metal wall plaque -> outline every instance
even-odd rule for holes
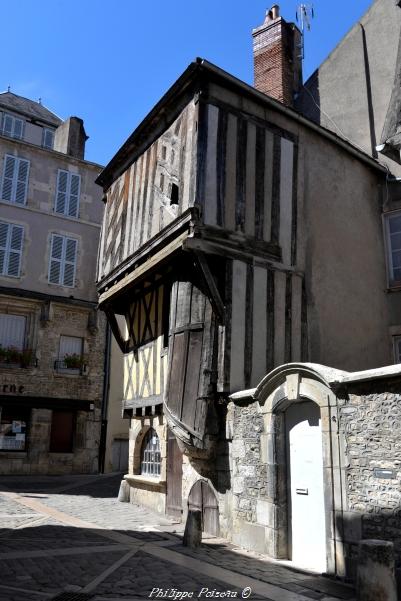
[[[396,477],[395,474],[395,470],[390,469],[378,468],[374,468],[374,475],[376,478],[387,479],[393,479]]]

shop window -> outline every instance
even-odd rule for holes
[[[73,449],[74,416],[74,412],[70,411],[60,411],[56,410],[52,412],[51,434],[50,439],[50,446],[49,451],[56,453],[71,453]]]
[[[141,475],[156,477],[160,476],[161,461],[160,446],[159,438],[153,428],[150,428],[145,437],[142,444],[141,455]]]
[[[3,407],[0,411],[0,451],[26,451],[26,437],[29,418],[29,410],[22,408],[15,408]]]

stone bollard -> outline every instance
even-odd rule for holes
[[[183,545],[192,548],[196,548],[200,546],[202,537],[202,514],[200,510],[189,510],[186,523],[183,540]]]
[[[123,502],[129,502],[130,500],[130,487],[127,481],[126,480],[122,480],[120,486],[118,496],[118,501]]]
[[[357,574],[357,597],[358,601],[397,601],[394,560],[394,547],[392,542],[371,539],[373,540],[362,540],[359,544],[359,550]]]

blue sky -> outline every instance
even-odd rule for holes
[[[128,0],[17,0],[2,5],[2,22],[10,25],[1,28],[0,47],[3,58],[0,74],[0,90],[6,90],[9,84],[12,92],[34,99],[42,98],[42,103],[63,118],[75,115],[83,118],[88,136],[86,158],[105,165],[136,126],[173,82],[196,56],[202,56],[250,84],[253,78],[251,30],[263,22],[265,11],[272,4],[262,0],[241,1],[237,0],[173,0],[169,2]],[[311,31],[306,34],[304,73],[306,77],[321,63],[343,36],[371,4],[371,0],[314,0],[315,17]],[[294,21],[298,1],[283,0],[279,2],[282,16],[288,21]]]

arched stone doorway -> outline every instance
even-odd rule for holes
[[[265,449],[262,454],[265,458],[271,509],[269,513],[272,517],[269,526],[267,552],[277,559],[293,559],[293,536],[299,536],[299,531],[294,535],[292,514],[294,498],[310,496],[303,493],[311,487],[302,483],[303,468],[293,466],[298,471],[291,480],[291,432],[294,428],[294,444],[303,446],[302,438],[313,439],[312,452],[317,460],[314,473],[322,474],[318,490],[314,498],[318,504],[319,526],[311,516],[310,509],[297,508],[298,515],[303,515],[303,524],[310,524],[309,539],[315,538],[316,548],[313,563],[307,567],[330,573],[339,572],[337,563],[342,561],[339,531],[342,523],[343,491],[339,445],[337,399],[327,382],[335,370],[312,364],[288,364],[278,368],[266,376],[252,393],[252,398],[257,401],[264,420],[264,431],[261,443]],[[294,562],[305,566],[305,562],[299,560],[299,553]],[[330,371],[325,379],[325,370]]]
[[[219,524],[219,514],[217,498],[211,486],[207,480],[201,479],[195,482],[190,491],[188,498],[188,510],[201,511],[202,517],[202,531],[213,536],[219,536],[220,531]]]

